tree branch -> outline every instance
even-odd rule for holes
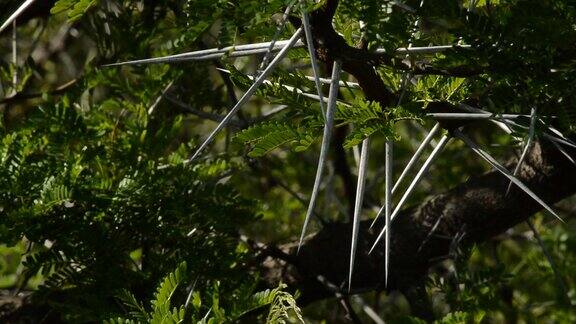
[[[386,54],[373,53],[365,50],[353,47],[348,45],[342,36],[335,31],[332,25],[332,21],[338,5],[338,0],[328,0],[325,5],[312,13],[310,19],[315,45],[319,59],[324,62],[329,64],[335,60],[341,61],[343,70],[351,74],[356,78],[365,95],[368,100],[378,101],[382,107],[386,107],[395,102],[395,95],[387,88],[382,80],[376,72],[374,66],[384,63],[392,64],[392,57]]]
[[[509,180],[496,171],[492,171],[467,181],[444,193],[435,196],[425,202],[402,211],[392,226],[393,236],[391,250],[391,263],[388,290],[402,290],[405,294],[418,288],[425,278],[430,267],[451,253],[455,241],[461,249],[485,241],[528,219],[533,214],[541,210],[541,206],[516,187],[505,197],[505,193]],[[334,295],[316,280],[321,275],[337,285],[346,282],[350,239],[350,229],[348,224],[331,223],[317,233],[308,237],[301,249],[300,253],[296,256],[296,241],[279,247],[294,258],[294,263],[282,264],[270,257],[262,263],[260,268],[263,278],[269,285],[274,286],[280,281],[302,291],[301,304],[305,305],[317,300],[330,297]],[[522,181],[550,204],[560,201],[576,192],[576,167],[572,164],[548,143],[537,143],[532,150],[519,175]],[[370,220],[361,223],[357,265],[352,293],[384,290],[384,248],[378,249],[371,255],[366,254],[383,224],[376,226],[376,231],[369,231]],[[511,168],[515,163],[508,163],[506,167]],[[434,227],[433,235],[428,237]],[[573,149],[570,154],[576,155]]]

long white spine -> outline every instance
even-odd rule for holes
[[[301,35],[303,29],[299,28],[293,35],[288,43],[275,57],[269,65],[255,81],[252,85],[240,99],[237,103],[228,113],[217,127],[212,132],[204,142],[200,146],[190,159],[187,162],[194,160],[215,137],[220,130],[223,129],[236,113],[252,96],[257,89],[265,80],[268,75],[273,71],[276,66],[286,55],[292,46],[297,42]]]
[[[349,291],[351,291],[354,263],[356,254],[360,221],[363,201],[365,188],[365,184],[366,172],[369,155],[369,148],[370,138],[365,138],[362,143],[360,162],[358,166],[358,174],[356,195],[355,200],[352,235],[350,259],[349,270]]]
[[[339,84],[341,69],[341,65],[339,61],[334,61],[332,73],[332,83],[330,89],[328,101],[328,107],[326,117],[326,121],[324,129],[323,137],[316,175],[310,202],[302,229],[298,247],[298,253],[300,249],[306,233],[307,227],[314,209],[322,177],[323,169],[327,158],[328,150],[332,132],[334,115],[337,101],[336,101],[339,89]]]

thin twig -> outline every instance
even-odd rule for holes
[[[362,322],[354,310],[347,296],[342,296],[344,297],[340,298],[340,302],[344,308],[346,312],[346,317],[351,320],[354,324],[362,324]]]
[[[25,100],[39,98],[45,94],[54,95],[62,94],[70,88],[74,86],[79,81],[79,77],[69,81],[64,84],[59,86],[52,90],[44,92],[30,93],[28,94],[19,92],[7,97],[0,99],[0,104],[10,104],[21,100]]]
[[[166,100],[184,110],[188,112],[201,118],[217,122],[222,122],[226,116],[211,113],[203,111],[196,109],[177,99],[169,96],[165,96]],[[238,121],[231,120],[227,123],[226,127],[231,127],[242,128],[246,126],[246,125]]]
[[[334,296],[338,299],[345,310],[349,319],[355,323],[362,323],[357,315],[354,311],[348,299],[347,300],[347,295],[342,292],[342,289],[331,282],[321,275],[318,275],[316,278],[327,290],[334,294]]]
[[[355,89],[361,89],[359,83],[355,82],[343,81],[339,81],[340,88],[341,87],[347,87]],[[331,80],[327,78],[318,78],[319,82],[323,84],[331,84]],[[314,81],[317,79],[313,76],[305,76],[307,80]]]
[[[538,245],[541,247],[542,251],[546,258],[552,269],[557,282],[558,287],[561,291],[562,294],[566,301],[570,300],[567,293],[568,291],[566,287],[565,283],[560,273],[559,269],[552,256],[546,247],[539,233],[530,219],[526,219],[526,224],[528,225],[537,241]]]

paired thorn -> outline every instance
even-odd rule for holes
[[[564,155],[572,164],[576,165],[576,162],[572,156],[561,146],[557,143],[553,141],[551,142],[560,152],[560,153]]]
[[[308,14],[305,9],[303,0],[301,1],[302,7],[302,21],[304,28],[306,38],[306,42],[309,54],[311,61],[313,71],[315,84],[319,99],[321,109],[324,119],[326,119],[326,115],[323,98],[323,93],[321,88],[320,75],[320,71],[316,57],[316,53],[313,42],[313,37],[309,20]]]
[[[576,161],[558,144],[562,144],[576,149],[576,143],[567,138],[559,131],[553,127],[545,125],[548,131],[554,134],[553,135],[543,132],[542,136],[553,143],[563,155],[565,155],[572,163],[576,164]],[[504,130],[507,134],[512,134],[512,130],[511,127],[516,127],[524,129],[530,128],[525,126],[517,123],[511,120],[502,118],[498,118],[496,119],[489,119],[494,123]],[[462,103],[457,106],[463,109],[471,112],[478,113],[490,113],[486,111],[478,108],[476,108]]]
[[[424,151],[427,145],[431,142],[433,138],[440,129],[440,124],[436,123],[422,142],[404,169],[391,190],[391,194],[393,195],[399,187],[399,186],[402,181],[418,160]],[[370,226],[371,230],[385,209],[385,204],[379,211]]]
[[[489,113],[484,113],[429,113],[425,115],[437,119],[515,119],[521,117],[525,117],[529,118],[531,115],[513,114],[499,114]],[[552,118],[556,118],[554,115]]]
[[[221,122],[212,132],[208,137],[200,146],[190,159],[185,162],[192,162],[204,149],[209,144],[210,144],[220,130],[223,129],[236,113],[252,96],[260,85],[264,82],[267,76],[272,73],[277,64],[285,57],[288,52],[296,43],[300,37],[302,32],[300,27],[294,34],[286,45],[275,57],[269,65],[255,81],[232,109],[228,113]]]
[[[402,181],[420,157],[422,154],[426,146],[429,144],[440,129],[440,124],[436,123],[427,135],[415,152],[397,180],[392,189],[392,194],[394,194]]]
[[[504,122],[496,119],[490,119],[490,121],[500,128],[506,133],[510,135],[511,134],[513,133],[512,129]],[[490,112],[477,108],[473,107],[463,103],[459,103],[461,104],[458,104],[458,107],[466,111],[473,113],[488,113]]]
[[[398,203],[395,208],[390,217],[390,222],[392,222],[400,210],[407,199],[420,181],[431,165],[431,164],[438,156],[450,139],[450,137],[444,134],[430,155],[424,163]],[[370,255],[384,235],[387,229],[386,225],[380,233],[370,250],[369,253]]]
[[[525,146],[516,166],[513,173],[513,176],[517,176],[517,175],[520,170],[522,165],[533,142],[535,134],[536,111],[534,106],[531,110],[531,115],[529,132],[528,137],[526,141]],[[505,195],[507,198],[512,185],[512,181],[510,181],[507,188]]]
[[[215,48],[165,56],[161,57],[135,60],[115,63],[104,65],[106,67],[129,65],[149,64],[170,63],[188,61],[196,61],[216,59],[227,55],[230,57],[236,57],[267,53],[272,45],[272,51],[280,50],[286,47],[292,41],[291,40],[283,40],[274,42],[267,42],[251,44],[230,46],[219,49]],[[293,48],[302,47],[304,43],[298,41],[290,47]]]
[[[576,143],[572,142],[571,140],[554,136],[551,135],[546,133],[543,133],[543,136],[547,139],[554,142],[568,146],[574,148],[576,148]]]
[[[365,138],[362,143],[360,162],[358,166],[358,173],[357,186],[354,211],[352,235],[350,258],[348,288],[351,291],[353,273],[358,237],[360,221],[365,188],[365,182],[367,165],[369,153],[369,148],[370,138]]]
[[[260,54],[264,54],[275,51],[281,50],[291,40],[281,40],[277,41],[267,42],[260,43],[230,46],[222,48],[215,48],[170,55],[159,57],[133,60],[102,65],[108,67],[128,65],[155,64],[166,63],[173,63],[189,61],[200,61],[218,59],[225,56],[232,57],[239,57]],[[413,54],[432,54],[444,51],[451,48],[466,48],[466,45],[449,45],[443,46],[401,48],[396,50],[396,55]],[[300,48],[306,45],[302,42],[298,42],[291,48]],[[380,54],[388,52],[384,49],[380,49],[375,51]]]
[[[543,120],[540,119],[539,121],[547,127],[550,132],[557,136],[557,137],[567,141],[568,142],[572,144],[576,144],[572,141],[571,141],[567,138],[561,132],[555,128],[546,124]]]
[[[265,79],[264,83],[269,85],[280,86],[291,92],[295,92],[296,94],[301,95],[308,98],[316,100],[321,100],[325,103],[328,103],[328,98],[319,96],[311,93],[304,92],[298,88],[296,88],[292,86],[276,83]],[[217,70],[227,73],[230,73],[230,71],[225,69],[217,68]],[[337,101],[337,103],[346,106],[350,106],[350,105],[341,101]],[[256,79],[252,76],[247,76],[250,80],[254,80]]]
[[[284,12],[279,25],[278,25],[274,35],[269,45],[265,55],[257,69],[255,76],[258,76],[266,66],[271,56],[278,38],[283,29],[285,25],[293,5],[292,3],[286,7],[285,12]]]
[[[459,130],[455,130],[454,135],[460,139],[478,155],[487,162],[494,168],[509,179],[527,194],[531,197],[558,219],[564,223],[564,220],[547,204],[515,176],[510,173],[507,169],[498,162],[488,153],[483,150],[468,137]]]
[[[324,129],[320,155],[317,168],[315,180],[309,206],[307,212],[303,226],[297,252],[300,251],[312,213],[315,207],[317,197],[322,177],[323,169],[327,158],[328,150],[331,138],[334,119],[334,115],[336,108],[336,101],[338,94],[341,69],[341,65],[339,61],[334,61],[332,72],[332,82],[330,88],[326,117],[326,121]]]

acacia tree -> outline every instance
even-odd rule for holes
[[[565,1],[321,1],[317,3],[294,1],[83,1],[63,0],[7,4],[17,27],[12,41],[8,24],[2,25],[4,47],[16,49],[16,55],[6,55],[3,71],[4,110],[2,156],[2,237],[6,244],[28,245],[14,287],[35,288],[31,281],[43,283],[28,298],[35,313],[66,321],[91,321],[114,317],[130,308],[135,319],[155,321],[167,314],[174,320],[250,320],[260,306],[272,304],[269,319],[286,317],[291,306],[299,314],[291,296],[278,289],[254,295],[260,287],[297,289],[299,306],[335,298],[351,321],[361,321],[364,315],[375,319],[382,292],[400,292],[410,304],[411,314],[427,320],[455,311],[444,320],[455,322],[483,318],[536,318],[534,310],[519,311],[520,305],[553,299],[544,317],[569,322],[574,303],[570,224],[555,228],[568,238],[549,250],[536,229],[555,217],[570,220],[570,204],[560,213],[552,205],[574,194],[574,95],[569,86],[574,77],[575,5]],[[525,256],[544,260],[539,278],[547,278],[539,299],[505,275],[519,262],[508,252],[489,254],[495,237],[507,244],[519,245]],[[160,284],[150,311],[137,301],[149,297],[160,277],[178,268]],[[519,243],[526,231],[540,243],[538,248]],[[430,143],[435,146],[421,166],[416,166]],[[379,314],[391,320],[399,316],[389,308]],[[486,272],[467,270],[473,264],[491,268]],[[529,218],[544,208],[536,226]],[[387,305],[400,303],[390,293]],[[9,313],[15,319],[26,311],[22,310]],[[182,305],[173,314],[170,305]]]

